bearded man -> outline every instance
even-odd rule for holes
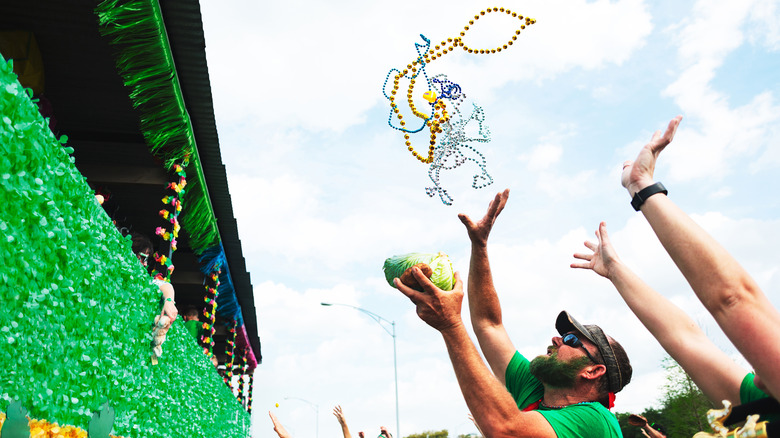
[[[468,282],[469,307],[473,329],[491,370],[483,362],[462,321],[463,284],[459,274],[455,274],[456,282],[452,291],[441,291],[416,267],[411,271],[424,292],[409,288],[396,278],[394,283],[416,306],[418,316],[442,334],[464,397],[477,425],[486,437],[622,437],[617,420],[609,410],[614,397],[631,379],[632,369],[624,349],[595,325],[582,325],[565,311],[559,314],[555,325],[560,336],[553,337],[546,354],[529,361],[515,349],[503,325],[499,300],[494,287],[487,254],[487,239],[496,219],[508,200],[509,190],[505,190],[492,201],[484,218],[476,223],[463,213],[459,217],[466,227],[472,244],[472,249]]]

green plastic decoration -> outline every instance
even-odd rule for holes
[[[88,425],[88,438],[108,438],[112,430],[115,419],[115,413],[113,408],[109,407],[108,403],[106,403],[102,406],[100,411],[94,413]]]
[[[4,438],[30,438],[30,431],[29,422],[27,418],[27,410],[22,406],[20,402],[11,402],[7,409],[6,417],[0,429],[0,435]]]
[[[182,199],[183,207],[181,223],[191,237],[190,246],[197,256],[221,241],[198,153],[190,118],[185,105],[160,7],[158,0],[106,0],[99,4],[95,11],[99,20],[101,34],[109,38],[116,51],[116,64],[126,86],[130,88],[130,99],[141,114],[141,130],[152,154],[161,159],[169,170],[177,163],[189,156],[186,173],[189,177],[187,190]]]
[[[0,302],[4,303],[0,318],[0,410],[6,411],[13,401],[29,409],[29,417],[86,429],[93,413],[107,402],[115,411],[114,434],[127,437],[247,437],[250,418],[180,321],[176,320],[167,335],[166,349],[157,366],[150,365],[151,323],[159,311],[160,292],[132,254],[130,240],[122,238],[75,167],[68,148],[60,144],[13,73],[11,63],[0,60],[0,228]]]
[[[441,289],[447,291],[452,290],[454,283],[454,272],[451,260],[446,254],[440,252],[436,254],[418,253],[412,253],[401,255],[396,255],[385,260],[383,268],[386,280],[394,288],[393,279],[401,276],[405,270],[419,263],[425,263],[429,265],[433,272],[431,278],[431,282]]]

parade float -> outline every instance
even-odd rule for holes
[[[247,273],[219,149],[204,49],[203,27],[197,0],[160,3],[156,0],[91,2],[82,0],[69,2],[19,0],[4,3],[0,22],[0,183],[3,187],[0,220],[0,295],[4,309],[0,313],[0,436],[18,436],[248,437],[251,408],[252,376],[261,359],[251,282]],[[155,338],[154,321],[160,313],[160,292],[152,278],[173,284],[177,309],[197,308],[197,328],[194,338],[178,317],[164,337]],[[141,233],[154,238],[153,269],[145,270],[131,250],[130,234]]]

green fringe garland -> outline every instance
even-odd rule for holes
[[[117,48],[116,63],[124,82],[131,90],[129,95],[134,105],[141,113],[140,120],[141,130],[152,154],[164,161],[166,167],[169,171],[176,162],[188,157],[191,161],[186,173],[192,176],[183,200],[182,224],[190,236],[193,251],[197,254],[219,242],[220,238],[198,154],[190,118],[185,106],[158,0],[106,0],[98,5],[95,11],[98,17],[101,34],[111,39],[111,43]]]
[[[191,159],[186,171],[188,175],[194,175],[198,178],[194,182],[189,181],[182,198],[183,208],[180,218],[182,229],[186,231],[190,237],[189,244],[195,254],[199,255],[209,248],[216,246],[220,243],[220,237],[215,218],[205,184],[202,179],[202,170],[199,159]]]
[[[196,145],[189,127],[189,118],[178,88],[178,80],[158,2],[154,0],[108,0],[98,5],[96,11],[99,21],[101,34],[111,39],[111,43],[118,49],[116,64],[126,86],[130,87],[130,97],[134,106],[141,111],[141,128],[153,154],[172,166],[172,162],[191,154]]]

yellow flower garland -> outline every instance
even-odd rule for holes
[[[50,423],[44,420],[29,419],[30,435],[31,438],[88,438],[88,432],[78,427],[68,425],[60,426],[56,423]],[[2,427],[5,421],[6,417],[5,413],[0,413],[0,432],[2,432]],[[112,438],[123,438],[123,437],[112,435],[108,435]]]

